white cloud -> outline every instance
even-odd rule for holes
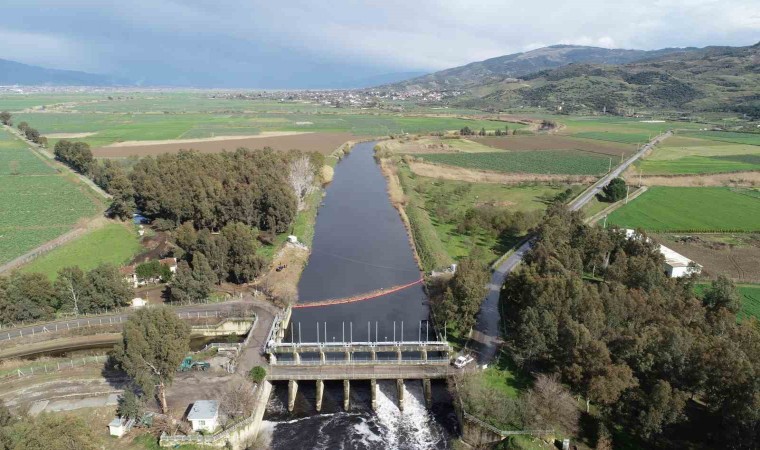
[[[387,0],[378,2],[291,0],[192,0],[134,0],[127,2],[105,2],[98,0],[6,0],[0,20],[0,39],[9,44],[0,47],[0,57],[51,66],[101,71],[147,70],[162,66],[176,67],[199,58],[202,70],[244,65],[263,71],[308,72],[319,66],[381,72],[416,70],[436,70],[497,56],[559,43],[649,49],[677,46],[748,45],[760,40],[760,9],[755,0],[685,0],[640,0],[636,2],[605,0],[526,2],[522,0]]]

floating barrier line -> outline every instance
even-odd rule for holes
[[[358,296],[343,298],[326,300],[308,303],[302,303],[294,305],[293,309],[317,307],[351,303],[373,299],[403,290],[418,284],[420,284],[425,280],[422,278],[408,284],[396,286],[386,289],[381,289],[365,294],[361,294]]]

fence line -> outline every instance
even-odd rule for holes
[[[15,369],[15,372],[11,372],[7,374],[0,376],[0,382],[8,381],[21,378],[50,373],[53,373],[85,366],[94,363],[105,363],[109,357],[102,355],[97,356],[76,358],[66,361],[54,363],[47,363],[39,365],[34,365]]]

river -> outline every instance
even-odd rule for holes
[[[319,210],[310,258],[298,285],[300,302],[305,303],[350,296],[416,281],[421,275],[409,243],[409,238],[398,213],[388,199],[386,181],[372,155],[374,142],[357,144],[337,165],[333,182],[326,188],[326,196]],[[433,383],[433,404],[430,410],[425,407],[420,380],[409,380],[405,385],[406,392],[403,413],[398,407],[395,382],[379,382],[378,410],[370,410],[369,383],[352,382],[350,411],[342,410],[343,389],[341,383],[326,382],[322,413],[317,415],[315,408],[316,389],[314,383],[300,382],[295,411],[288,413],[286,383],[276,384],[265,418],[272,435],[271,448],[278,450],[317,449],[446,449],[457,426],[450,398],[443,382]],[[347,304],[294,309],[290,329],[286,334],[287,339],[312,341],[340,341],[344,339],[379,341],[397,339],[415,340],[434,330],[426,324],[429,313],[426,296],[419,284],[401,291],[373,299]],[[402,321],[404,333],[401,337]]]

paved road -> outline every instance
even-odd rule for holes
[[[500,290],[506,276],[521,262],[524,255],[531,247],[530,239],[522,245],[493,271],[488,293],[481,307],[469,347],[477,353],[479,364],[489,363],[495,355],[500,341],[500,316],[498,311]],[[656,137],[619,166],[603,177],[579,196],[568,204],[570,210],[575,211],[580,209],[591,200],[613,179],[621,175],[628,167],[663,140],[672,135],[671,130]]]
[[[132,311],[125,311],[117,314],[66,319],[33,325],[0,329],[0,342],[41,333],[60,331],[67,329],[82,328],[90,326],[114,324],[126,321]],[[237,307],[253,303],[244,301],[232,301],[220,303],[191,305],[174,307],[180,317],[213,317],[231,312]]]

